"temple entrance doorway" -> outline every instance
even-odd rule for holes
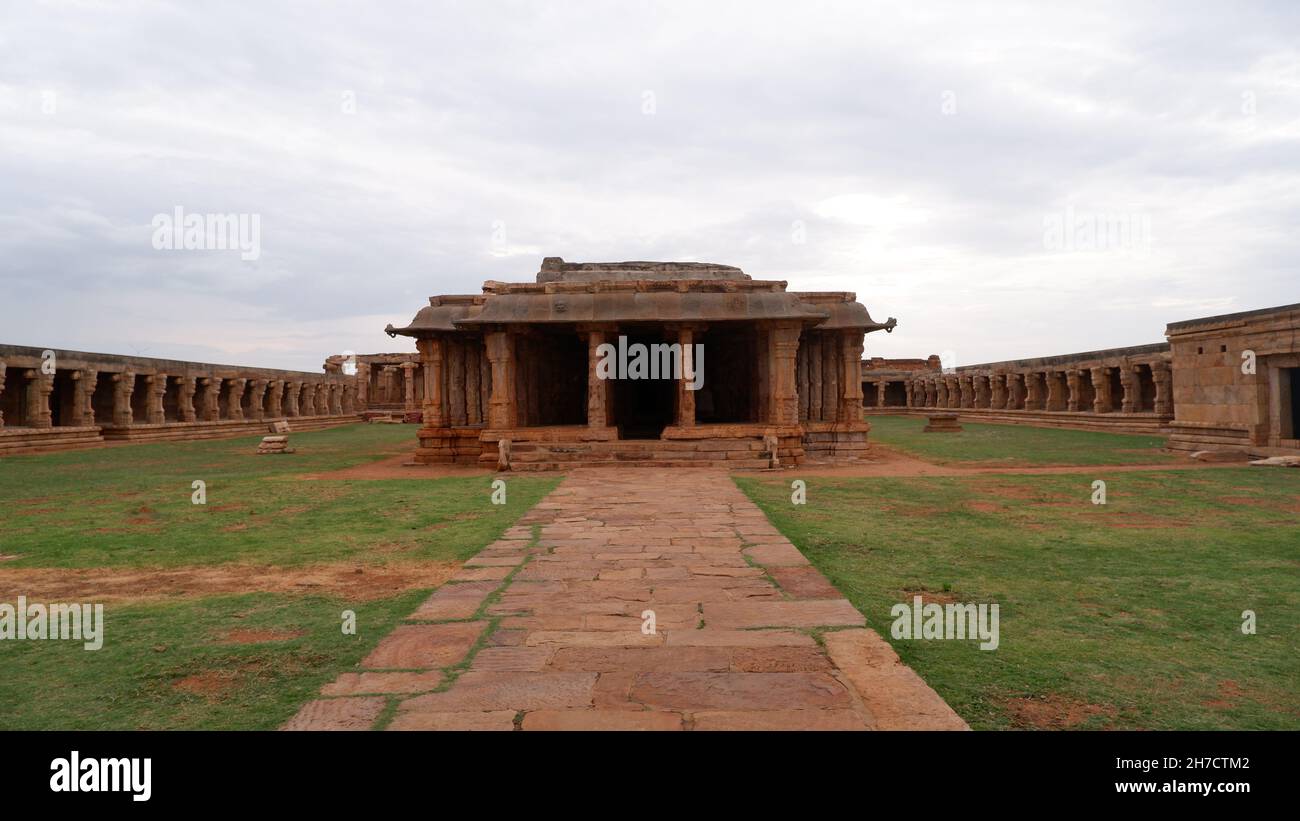
[[[613,393],[616,425],[620,439],[659,439],[665,427],[673,423],[676,383],[671,374],[658,373],[659,378],[626,378],[628,374],[620,374],[620,378],[614,380]],[[649,350],[651,345],[662,345],[676,341],[667,339],[661,334],[650,331],[626,332],[628,350],[639,342]]]

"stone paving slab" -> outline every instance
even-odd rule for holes
[[[308,702],[282,729],[287,730],[369,730],[386,706],[387,700],[382,697],[350,697],[342,698],[319,699]]]
[[[420,672],[377,672],[345,673],[333,682],[322,687],[321,696],[340,696],[409,693],[425,692],[436,688],[443,682],[443,675],[439,670]]]
[[[391,703],[397,706],[389,730],[773,730],[966,729],[965,723],[872,631],[853,607],[718,469],[577,469],[501,538],[484,549],[377,646],[361,665],[367,670],[342,675],[284,726],[295,729],[368,728]]]
[[[452,665],[463,659],[482,633],[488,622],[484,621],[436,624],[407,624],[399,626],[379,643],[377,647],[363,660],[362,666],[369,669],[428,669]]]

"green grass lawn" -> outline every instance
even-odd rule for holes
[[[256,437],[200,442],[151,444],[1,459],[0,464],[0,554],[16,556],[0,566],[93,567],[195,565],[238,561],[277,565],[349,560],[376,562],[407,559],[461,561],[477,552],[555,485],[554,478],[510,477],[506,506],[490,505],[490,476],[400,480],[302,480],[300,475],[336,470],[413,450],[414,426],[358,425],[292,435],[295,455],[256,456]],[[194,480],[206,483],[206,505],[192,504]]]
[[[105,608],[105,643],[99,651],[87,651],[73,641],[17,641],[0,643],[0,702],[0,729],[274,729],[288,719],[328,681],[352,668],[429,592],[417,590],[379,601],[353,602],[334,597],[255,594],[210,597]],[[226,639],[229,630],[283,630],[293,638],[257,643],[230,643]],[[341,612],[351,608],[357,616],[357,634],[343,635]]]
[[[864,613],[870,625],[975,728],[1044,727],[1178,729],[1300,729],[1300,471],[1244,468],[1056,475],[888,479],[807,479],[807,505],[790,504],[790,479],[737,478],[738,484],[827,577]],[[999,603],[1001,647],[982,652],[975,642],[893,640],[890,608],[919,591],[939,601]],[[1107,505],[1091,505],[1091,481],[1107,481]],[[1257,613],[1257,635],[1241,633],[1243,610]],[[1065,432],[1009,428],[1033,437]]]
[[[557,477],[509,477],[507,505],[491,505],[491,476],[380,480],[300,478],[381,459],[413,449],[415,426],[359,425],[292,435],[293,456],[256,456],[258,436],[216,441],[150,444],[0,459],[0,602],[17,603],[23,570],[105,568],[124,571],[229,565],[279,568],[336,563],[399,568],[418,562],[460,563],[493,540],[560,481]],[[204,593],[105,603],[104,647],[90,652],[74,641],[2,641],[0,652],[0,729],[273,728],[284,722],[326,682],[352,667],[429,593],[429,589],[409,589],[378,599],[305,590],[301,593]],[[343,635],[341,615],[346,608],[357,613],[357,634]],[[206,481],[207,505],[192,505],[193,480]],[[91,582],[77,602],[95,602]],[[254,631],[231,640],[230,631]]]
[[[894,447],[925,460],[942,464],[963,464],[978,463],[1000,466],[1077,466],[1112,464],[1153,464],[1175,460],[1174,456],[1163,451],[1163,437],[971,422],[964,418],[959,421],[963,429],[960,433],[923,433],[927,419],[920,416],[880,416],[872,414],[867,418],[871,425],[870,438],[872,442]]]

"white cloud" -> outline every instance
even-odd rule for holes
[[[324,4],[304,20],[300,7],[271,3],[223,6],[220,37],[205,6],[162,2],[130,5],[83,3],[7,7],[0,50],[0,341],[208,358],[316,369],[327,353],[410,347],[381,334],[385,323],[405,323],[432,293],[475,293],[484,279],[528,279],[546,254],[575,260],[692,258],[740,265],[754,276],[787,279],[792,289],[854,290],[877,317],[898,316],[898,331],[869,337],[869,354],[908,357],[953,349],[967,363],[1158,341],[1166,322],[1194,315],[1296,302],[1294,226],[1300,222],[1300,27],[1290,4],[1179,12],[1115,2],[1051,7],[1036,3],[889,5],[698,4],[398,4],[377,15],[365,4]],[[221,252],[155,252],[149,245],[149,219],[180,204],[189,212],[261,214],[263,255],[255,264]],[[1147,253],[1049,252],[1043,241],[1044,216],[1067,209],[1145,214],[1153,231]]]

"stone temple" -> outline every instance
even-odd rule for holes
[[[745,468],[854,460],[867,455],[869,421],[874,414],[958,414],[962,420],[1161,435],[1169,449],[1205,456],[1300,456],[1300,303],[1177,321],[1166,326],[1164,342],[977,364],[942,363],[937,356],[907,359],[862,358],[873,332],[894,330],[895,319],[877,323],[852,292],[789,292],[786,281],[753,279],[734,266],[692,262],[571,263],[545,258],[533,282],[485,282],[479,294],[433,296],[405,327],[386,327],[390,336],[408,336],[416,350],[328,357],[319,373],[0,344],[0,456],[117,443],[234,437],[256,433],[281,420],[298,432],[369,420],[418,424],[414,462],[555,470],[576,463],[726,466]],[[602,374],[601,365],[640,349],[648,353],[653,379],[629,373]],[[977,328],[953,328],[955,347]]]
[[[419,352],[418,395],[411,398],[423,407],[416,461],[497,464],[503,447],[515,469],[557,467],[568,462],[672,465],[718,463],[748,467],[767,465],[771,456],[796,465],[810,455],[834,457],[864,451],[869,426],[862,415],[861,357],[866,333],[894,328],[894,320],[877,323],[851,292],[788,292],[785,281],[755,280],[736,267],[694,262],[569,263],[554,257],[545,259],[534,283],[485,282],[481,294],[434,296],[405,327],[387,327],[388,334],[412,337]],[[624,351],[642,346],[666,366],[656,378],[603,378],[599,366],[605,344]]]

